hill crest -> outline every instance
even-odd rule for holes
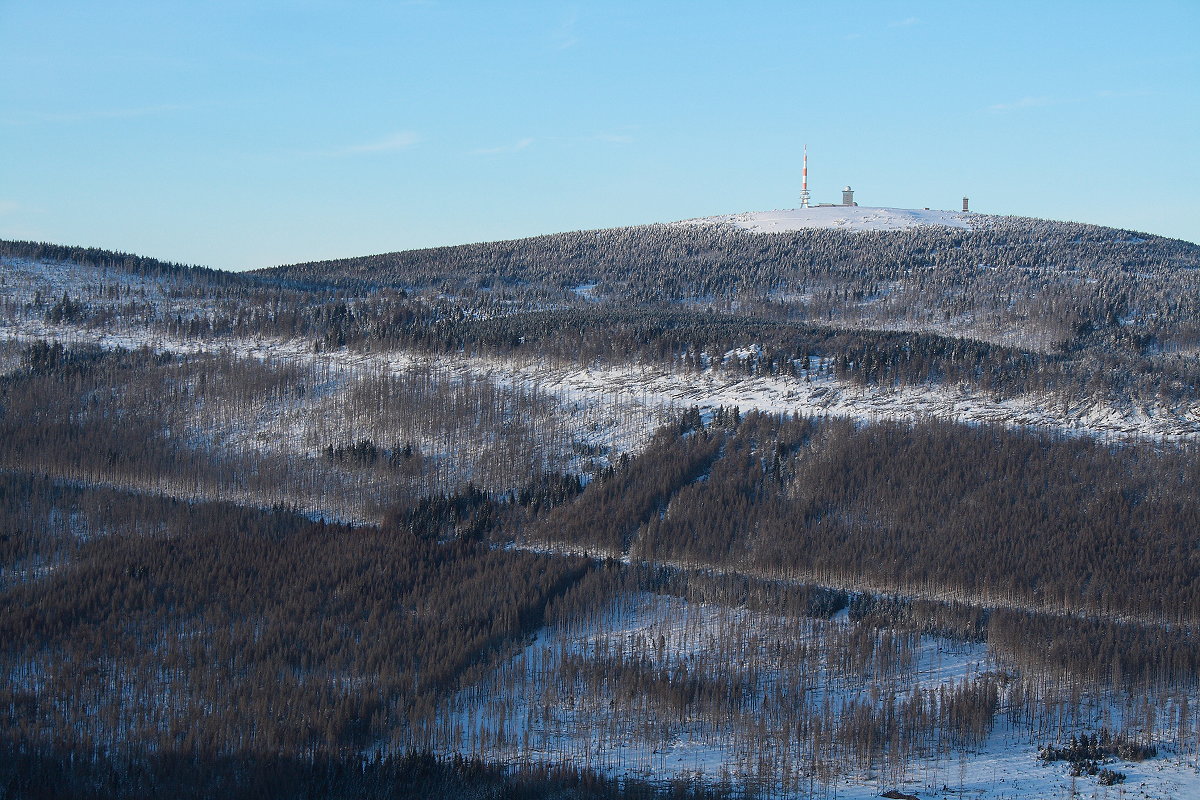
[[[904,230],[921,226],[943,226],[970,230],[975,216],[969,213],[927,209],[913,209],[855,206],[820,206],[798,209],[782,209],[759,212],[746,212],[685,220],[670,224],[675,226],[718,227],[730,226],[755,233],[779,233],[818,229],[835,229],[851,231],[879,231]]]

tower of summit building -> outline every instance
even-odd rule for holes
[[[811,207],[811,198],[807,183],[808,172],[807,161],[807,148],[805,144],[803,149],[802,172],[802,189],[800,195],[800,209],[806,209]],[[855,206],[858,204],[854,200],[854,193],[851,187],[847,185],[842,189],[842,201],[840,205],[845,206]],[[835,206],[831,203],[822,203],[818,206],[825,207]]]

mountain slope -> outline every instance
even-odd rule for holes
[[[939,332],[1042,350],[1091,344],[1167,352],[1195,350],[1200,333],[1200,248],[1195,244],[1110,228],[1030,219],[970,215],[971,229],[929,224],[902,230],[805,229],[753,236],[734,220],[743,217],[764,228],[770,221],[761,215],[736,215],[688,223],[565,233],[514,241],[483,243],[301,264],[260,271],[260,275],[356,290],[383,285],[413,291],[434,289],[462,297],[486,296],[526,307],[611,302],[626,306],[683,305],[845,327]],[[880,209],[817,208],[803,213],[870,216]]]
[[[1140,234],[1061,223],[971,216],[971,227],[758,232],[724,221],[574,233],[229,276],[105,251],[0,242],[0,631],[0,750],[55,763],[64,751],[83,782],[107,768],[77,754],[103,752],[120,775],[143,775],[148,753],[182,758],[194,772],[226,761],[236,781],[253,780],[268,754],[359,776],[404,752],[426,750],[481,775],[462,755],[539,770],[562,759],[659,786],[657,793],[878,796],[894,786],[923,795],[1056,796],[1127,774],[1145,797],[1175,797],[1194,784],[1200,604],[1196,451],[1200,422],[1195,246]],[[159,788],[182,774],[164,761]]]

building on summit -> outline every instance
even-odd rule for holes
[[[807,185],[808,168],[807,167],[807,149],[805,144],[803,152],[802,181],[802,189],[800,197],[801,205],[801,209],[810,207],[810,194]],[[858,204],[854,201],[852,188],[848,185],[843,188],[841,206],[857,206]],[[816,207],[834,207],[838,205],[833,203],[819,203]]]

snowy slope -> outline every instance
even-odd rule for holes
[[[756,233],[776,233],[812,229],[838,229],[852,231],[902,230],[925,225],[934,225],[969,229],[971,215],[950,211],[851,206],[831,206],[743,213],[694,219],[673,223],[679,226],[730,226]]]
[[[404,351],[367,353],[345,350],[314,354],[308,339],[284,340],[261,337],[226,337],[216,340],[184,339],[140,328],[109,331],[32,321],[0,323],[0,340],[28,341],[39,339],[133,349],[146,346],[154,350],[179,353],[228,352],[239,356],[306,364],[321,362],[353,371],[402,371],[417,363],[436,363],[440,370],[487,378],[505,387],[533,387],[572,406],[578,423],[598,424],[589,414],[607,417],[644,416],[636,436],[621,436],[620,451],[645,438],[668,413],[695,405],[703,410],[725,405],[776,413],[845,417],[865,422],[887,420],[916,421],[929,418],[1049,430],[1100,437],[1129,437],[1179,441],[1200,439],[1200,404],[1139,404],[1087,397],[1064,404],[1061,398],[1039,393],[1004,399],[968,386],[922,385],[892,387],[862,386],[824,373],[801,378],[784,375],[747,375],[743,370],[712,368],[694,371],[638,363],[587,367],[554,364],[542,359],[499,358],[443,355],[430,356]],[[745,355],[732,350],[718,360],[724,364]],[[580,438],[592,441],[582,430]]]
[[[458,730],[477,734],[472,742],[448,742],[444,751],[509,762],[582,763],[605,773],[659,781],[700,776],[715,783],[723,774],[736,780],[752,775],[757,754],[745,740],[754,738],[731,716],[718,730],[697,715],[685,723],[660,719],[650,727],[620,704],[610,688],[588,697],[561,666],[569,656],[589,658],[621,652],[634,664],[640,642],[663,642],[651,662],[655,668],[671,671],[683,665],[694,674],[705,674],[705,656],[714,657],[719,643],[740,642],[723,666],[706,674],[754,675],[761,692],[752,704],[767,707],[785,682],[785,674],[771,664],[772,645],[796,634],[815,642],[818,630],[851,626],[844,612],[831,620],[800,619],[640,592],[620,598],[591,616],[542,628],[530,643],[483,681],[458,694],[447,710]],[[1099,786],[1095,778],[1070,779],[1066,762],[1044,763],[1037,758],[1039,744],[1064,741],[1073,734],[1093,732],[1101,725],[1068,720],[1059,732],[1038,736],[1003,712],[991,734],[978,747],[914,758],[899,782],[888,777],[887,770],[844,764],[830,789],[814,796],[869,800],[894,787],[922,798],[989,800],[1138,797],[1147,800],[1200,800],[1200,771],[1194,752],[1178,753],[1162,738],[1158,757],[1139,763],[1115,761],[1106,765],[1127,774],[1127,782],[1111,788]],[[983,643],[964,643],[924,634],[901,682],[928,691],[960,685],[1003,666]],[[841,708],[849,701],[870,702],[871,680],[855,680],[828,662],[808,676],[807,702]],[[1122,709],[1107,707],[1107,714],[1119,718]]]

